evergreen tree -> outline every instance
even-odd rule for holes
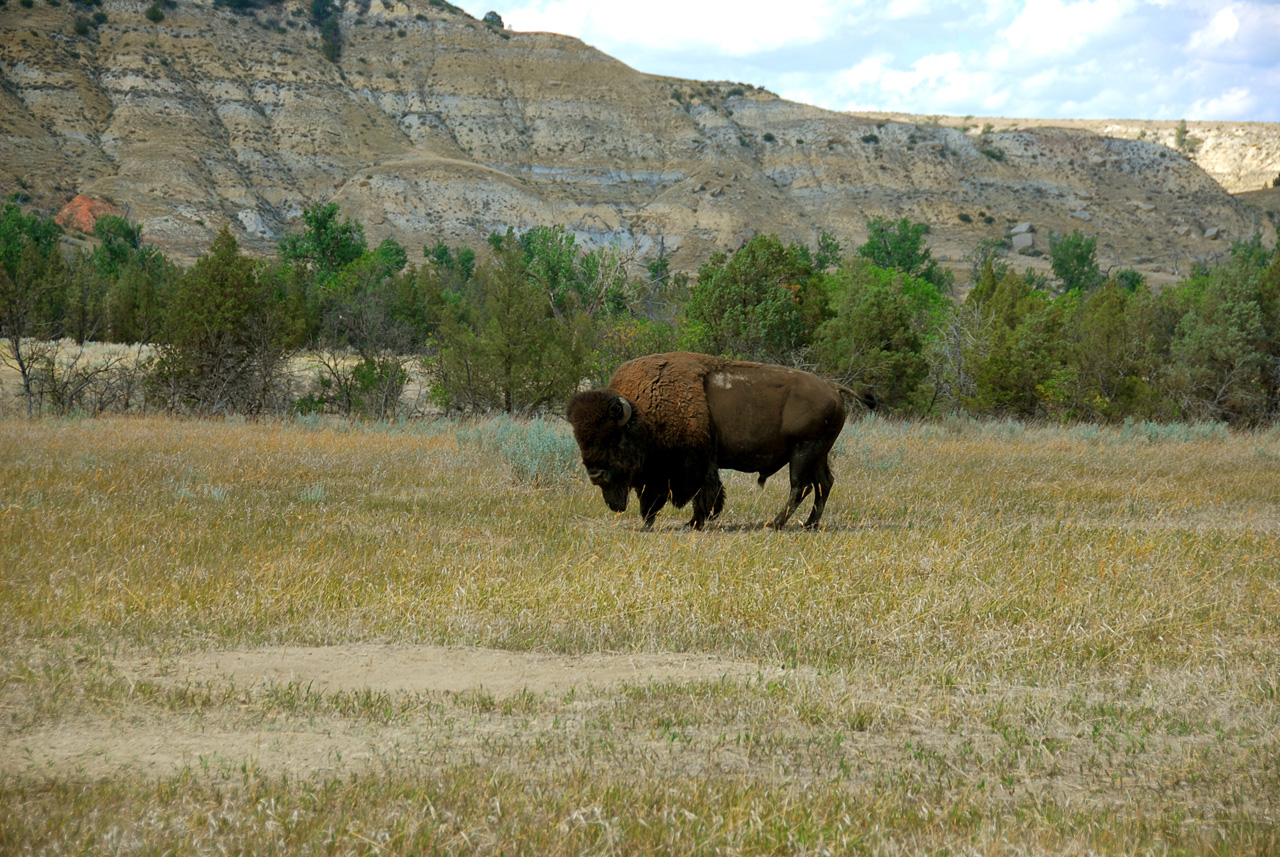
[[[1159,365],[1158,340],[1154,333],[1157,320],[1156,298],[1144,284],[1132,291],[1116,278],[1087,293],[1072,292],[1059,299],[1064,314],[1059,346],[1060,364],[1051,379],[1042,384],[1042,398],[1048,411],[1058,418],[1114,422],[1133,417],[1153,418],[1161,415],[1159,396],[1151,381]]]
[[[0,361],[18,372],[29,417],[35,413],[38,391],[35,384],[36,367],[56,349],[48,341],[62,336],[67,288],[67,266],[57,251],[61,228],[51,220],[34,215],[24,215],[16,205],[8,204],[0,213]]]
[[[91,257],[79,252],[72,258],[68,271],[63,312],[63,332],[82,346],[87,340],[98,338],[106,333],[106,296],[109,284],[93,263]]]
[[[99,240],[98,246],[93,250],[91,257],[96,269],[103,278],[112,279],[116,277],[122,267],[131,263],[145,265],[146,257],[155,251],[142,243],[141,236],[142,226],[129,223],[125,218],[112,215],[102,215],[94,223],[94,234]]]
[[[156,388],[169,405],[211,414],[253,413],[282,408],[287,402],[287,391],[282,388],[283,372],[288,357],[301,342],[296,308],[290,307],[285,290],[260,261],[243,256],[228,228],[224,227],[204,256],[178,280],[163,326]]]
[[[1057,368],[1056,347],[1062,320],[1062,308],[1042,291],[1033,288],[1026,278],[1011,270],[998,280],[991,265],[965,301],[974,309],[979,325],[966,348],[965,362],[973,389],[966,403],[969,410],[981,414],[1029,418],[1042,414],[1043,385],[1051,380]]]
[[[799,244],[785,245],[774,235],[755,236],[733,255],[717,253],[701,266],[686,309],[685,342],[690,349],[742,359],[789,364],[802,363],[813,333],[828,316],[828,278],[815,270],[809,249]]]
[[[439,332],[439,379],[435,389],[439,401],[450,408],[475,411],[499,410],[509,413],[532,412],[563,403],[576,388],[587,371],[591,355],[592,319],[580,310],[579,297],[571,292],[565,295],[564,305],[556,307],[546,291],[550,267],[535,277],[527,270],[526,251],[510,232],[498,244],[492,259],[477,268],[459,302],[445,302]]]

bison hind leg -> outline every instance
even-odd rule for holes
[[[834,483],[834,477],[825,456],[817,469],[816,478],[814,484],[815,494],[813,508],[804,526],[809,530],[817,527],[821,518],[828,498]]]
[[[796,449],[793,453],[790,465],[790,476],[791,488],[786,505],[768,525],[776,529],[782,528],[807,496],[816,489],[813,508],[804,526],[808,528],[817,527],[834,481],[828,462],[829,445],[809,444]]]
[[[813,488],[808,482],[799,485],[793,484],[792,488],[785,506],[771,522],[767,525],[774,529],[780,529],[784,527],[792,514]]]

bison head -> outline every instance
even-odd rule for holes
[[[615,512],[625,511],[632,485],[643,464],[643,450],[640,438],[642,420],[629,400],[607,389],[576,394],[570,401],[566,415],[573,428],[585,468],[592,483],[600,487],[608,507]]]

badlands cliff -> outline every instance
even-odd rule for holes
[[[1099,237],[1099,262],[1167,277],[1259,230],[1275,240],[1269,217],[1227,192],[1260,186],[1280,168],[1274,128],[1222,130],[1220,146],[1201,123],[1191,123],[1201,164],[1166,144],[1174,123],[1130,123],[1099,129],[1002,120],[956,121],[834,113],[783,100],[747,84],[682,80],[643,74],[569,37],[494,29],[437,0],[341,3],[342,51],[337,64],[324,58],[307,3],[288,0],[242,15],[201,0],[178,0],[154,23],[139,0],[103,0],[104,21],[78,34],[76,20],[88,7],[37,0],[30,10],[11,0],[0,11],[0,190],[54,213],[78,196],[105,201],[144,225],[144,237],[182,260],[197,256],[228,222],[248,249],[269,254],[310,203],[332,200],[365,224],[371,241],[393,235],[412,251],[434,241],[481,243],[491,230],[563,223],[589,242],[619,241],[642,257],[665,252],[677,267],[692,268],[714,250],[733,248],[760,231],[810,243],[825,228],[850,245],[862,239],[869,216],[908,217],[931,224],[934,252],[954,263],[981,239],[1005,237],[1016,224],[1033,224],[1033,251],[1047,249],[1047,233],[1077,228]]]

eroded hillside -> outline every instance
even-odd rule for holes
[[[391,234],[411,249],[436,241],[480,243],[491,230],[564,223],[589,242],[621,241],[642,256],[666,252],[677,267],[691,268],[714,250],[733,248],[758,231],[811,242],[823,228],[847,242],[860,241],[869,216],[906,216],[932,224],[934,252],[955,262],[980,239],[1006,236],[1017,223],[1033,224],[1032,252],[1046,249],[1048,231],[1078,228],[1098,236],[1102,267],[1133,266],[1159,277],[1186,270],[1192,260],[1223,254],[1230,240],[1272,228],[1264,215],[1243,205],[1191,159],[1154,139],[1123,139],[1074,128],[996,127],[986,134],[949,125],[834,113],[786,101],[747,85],[688,81],[643,74],[569,37],[493,29],[435,0],[343,4],[341,57],[336,64],[320,55],[320,34],[301,0],[241,16],[199,0],[180,0],[155,23],[138,0],[104,0],[105,21],[77,35],[78,4],[0,9],[0,190],[24,194],[34,206],[57,211],[78,195],[105,200],[144,224],[144,237],[182,259],[197,256],[228,221],[248,248],[271,253],[307,205],[332,199],[365,224],[373,242]]]

